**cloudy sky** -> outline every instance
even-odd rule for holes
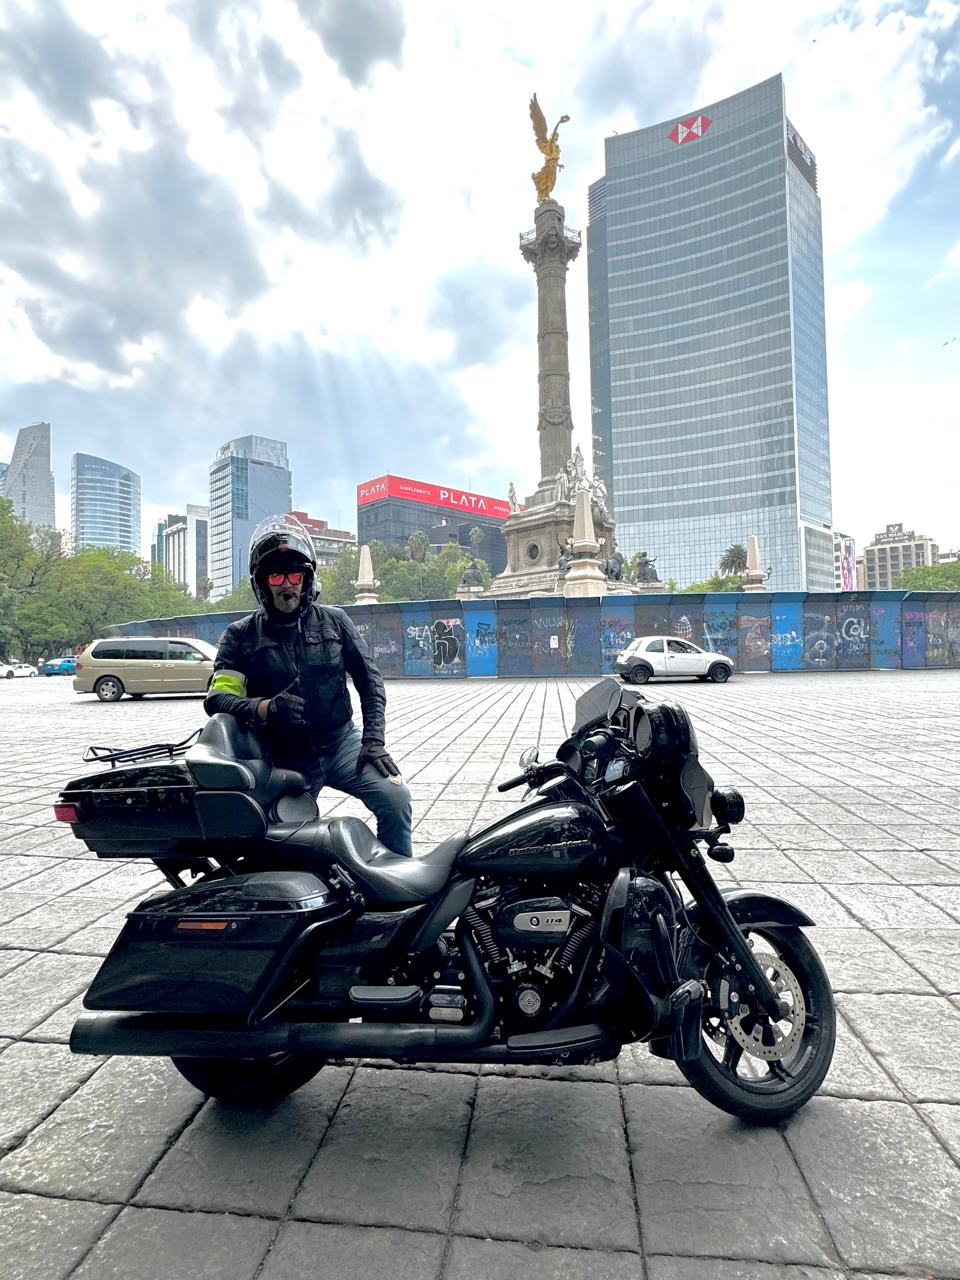
[[[511,478],[524,493],[537,482],[535,279],[518,254],[517,234],[532,225],[535,194],[529,175],[539,164],[526,107],[535,90],[551,122],[565,112],[563,170],[556,191],[571,226],[585,228],[587,184],[603,173],[603,137],[685,114],[782,70],[791,118],[817,155],[825,234],[834,524],[862,542],[896,519],[953,547],[960,542],[960,5],[943,0],[900,4],[858,0],[779,5],[743,0],[527,4],[416,0],[0,0],[0,460],[9,458],[17,426],[43,419],[53,423],[59,522],[68,523],[69,457],[78,449],[115,459],[142,474],[145,542],[158,513],[206,499],[207,466],[218,445],[253,431],[289,441],[297,507],[354,529],[356,483],[386,471],[503,495]],[[574,428],[589,458],[590,400],[584,253],[568,274]]]

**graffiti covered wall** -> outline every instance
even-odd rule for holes
[[[724,593],[704,595],[609,595],[601,599],[568,601],[559,596],[526,600],[439,601],[347,607],[348,613],[386,678],[421,678],[584,675],[611,674],[618,653],[636,636],[672,635],[731,658],[739,671],[793,671],[960,667],[960,592],[889,592],[863,593]],[[212,613],[121,624],[103,629],[105,635],[194,636],[215,643],[229,623],[244,614]]]

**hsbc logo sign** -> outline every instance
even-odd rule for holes
[[[701,113],[678,122],[670,132],[667,137],[676,144],[681,144],[700,139],[707,131],[713,122],[711,118]]]

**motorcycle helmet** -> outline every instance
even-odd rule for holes
[[[305,613],[312,603],[315,591],[316,557],[312,541],[306,528],[294,516],[277,514],[269,517],[259,523],[251,536],[249,552],[249,570],[251,587],[258,601],[269,613],[272,609],[273,601],[267,582],[267,575],[272,571],[301,570],[305,575],[300,600],[300,614]]]

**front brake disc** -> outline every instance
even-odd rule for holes
[[[719,983],[719,1002],[726,1028],[735,1041],[751,1056],[768,1061],[782,1060],[794,1049],[802,1036],[806,1020],[805,1004],[799,981],[780,956],[758,951],[753,955],[781,1000],[791,1005],[790,1014],[776,1021],[754,1009],[753,993],[747,993],[742,976],[726,972]]]

